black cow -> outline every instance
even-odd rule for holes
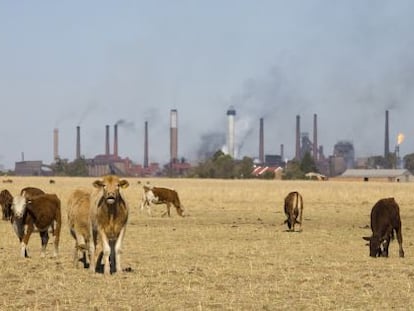
[[[401,222],[399,210],[399,206],[394,198],[385,198],[379,200],[373,207],[371,213],[371,221],[372,237],[363,237],[363,239],[369,241],[370,253],[370,257],[388,257],[388,250],[391,239],[394,239],[394,231],[395,231],[399,245],[399,256],[404,258],[404,251],[402,245],[402,237]]]
[[[2,219],[5,220],[9,220],[11,219],[11,215],[12,213],[11,208],[13,200],[13,197],[10,192],[6,189],[5,189],[0,192],[0,203],[2,211]]]

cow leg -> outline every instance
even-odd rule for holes
[[[299,231],[302,231],[302,224],[303,208],[301,204],[301,206],[299,212],[299,221],[297,222],[299,225]],[[302,205],[303,203],[301,202]]]
[[[89,265],[89,269],[91,272],[95,272],[96,268],[96,263],[97,259],[95,255],[96,253],[97,238],[97,234],[96,230],[93,229],[93,225],[91,223],[90,226],[90,231],[89,229],[90,234],[89,251],[89,259],[90,263]]]
[[[170,216],[170,209],[171,205],[168,201],[166,205],[167,205],[167,212],[169,218]]]
[[[28,242],[32,233],[34,229],[34,228],[33,224],[29,225],[28,224],[27,230],[22,239],[21,244],[21,256],[24,257],[29,257],[28,254],[27,248]]]
[[[119,234],[118,238],[115,245],[115,252],[116,272],[122,272],[121,263],[122,244],[126,229],[125,225],[121,230]]]
[[[61,221],[60,214],[57,218],[56,223],[56,228],[53,230],[54,234],[54,255],[52,256],[56,257],[58,256],[59,246],[60,237],[61,225]],[[53,227],[53,222],[52,225]]]
[[[403,238],[402,239],[401,224],[399,228],[400,229],[396,229],[397,240],[399,244],[399,257],[404,257],[404,251],[402,246]]]
[[[105,275],[109,275],[110,273],[110,264],[109,259],[111,251],[108,239],[106,235],[103,230],[100,230],[100,235],[102,246],[103,252],[103,256],[102,260],[104,265],[104,273]]]
[[[45,230],[47,231],[44,231],[40,232],[41,242],[41,257],[45,257],[46,255],[46,249],[49,238],[48,231],[48,229]]]

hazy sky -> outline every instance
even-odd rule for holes
[[[365,0],[253,1],[234,0],[182,1],[91,1],[0,1],[0,101],[2,109],[0,127],[0,166],[13,169],[15,161],[26,160],[42,160],[45,164],[53,161],[53,128],[59,128],[59,155],[72,161],[75,156],[76,125],[81,127],[81,154],[88,158],[105,153],[105,125],[111,125],[111,145],[113,124],[120,120],[125,122],[119,129],[119,154],[139,163],[143,162],[144,121],[149,121],[150,161],[165,163],[169,158],[169,118],[171,109],[178,109],[179,155],[195,161],[200,149],[213,148],[214,144],[210,139],[222,138],[226,131],[226,111],[231,104],[237,111],[236,119],[237,143],[241,145],[239,155],[258,156],[259,117],[265,117],[265,154],[278,154],[283,142],[287,158],[294,156],[296,114],[301,114],[301,130],[312,135],[313,114],[318,113],[318,143],[324,146],[325,155],[330,155],[337,140],[353,141],[357,156],[383,154],[385,109],[390,110],[390,148],[394,150],[397,133],[405,133],[405,140],[400,147],[401,155],[414,152],[414,1]]]

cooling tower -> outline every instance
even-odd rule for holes
[[[148,168],[149,164],[148,146],[148,122],[146,121],[145,120],[144,138],[144,168]]]
[[[81,155],[80,146],[80,126],[77,126],[76,129],[76,159],[80,159]]]
[[[178,158],[178,131],[177,126],[178,122],[177,118],[178,118],[176,109],[172,109],[170,113],[170,162],[173,163],[177,162]]]
[[[118,157],[118,126],[116,123],[114,126],[114,142],[113,140],[114,147],[113,145],[114,150],[113,150],[115,158],[116,157]]]
[[[55,127],[54,132],[53,151],[53,157],[55,161],[59,158],[58,146],[59,142],[59,136],[58,129],[56,128]]]
[[[314,114],[313,127],[313,158],[316,163],[318,160],[318,151],[317,134],[317,114]]]
[[[264,127],[264,122],[263,118],[260,118],[260,122],[259,137],[259,159],[260,163],[264,163]]]
[[[385,135],[384,158],[387,159],[389,155],[389,114],[388,110],[386,110],[385,115]]]
[[[109,138],[110,134],[110,129],[109,125],[106,125],[106,129],[105,144],[105,153],[108,157],[110,153],[110,136]]]
[[[296,160],[300,160],[300,117],[298,114],[296,117],[296,143],[295,158]]]
[[[228,110],[227,111],[228,123],[227,142],[227,146],[228,154],[232,157],[234,158],[235,142],[235,118],[236,112],[233,106],[230,106]]]

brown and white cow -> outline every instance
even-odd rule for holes
[[[156,204],[166,204],[167,211],[162,214],[162,216],[168,215],[170,218],[170,208],[172,204],[175,207],[178,214],[183,217],[184,215],[184,209],[181,203],[177,192],[173,189],[166,188],[160,187],[151,187],[143,185],[143,196],[141,204],[141,212],[147,206],[147,211],[150,216],[151,214],[151,203]]]
[[[49,239],[48,229],[56,222],[56,227],[54,231],[54,257],[58,255],[59,242],[61,225],[61,203],[59,198],[54,194],[42,194],[29,199],[20,195],[14,197],[12,207],[12,224],[16,234],[21,242],[21,257],[28,257],[27,246],[31,235],[35,228],[37,228],[40,234],[42,247],[41,256],[45,256],[46,247]]]
[[[91,230],[96,230],[98,234],[98,241],[102,246],[103,254],[102,261],[104,266],[103,269],[104,274],[109,274],[115,272],[122,272],[121,265],[121,260],[122,244],[125,233],[129,212],[127,203],[122,194],[122,189],[128,188],[129,184],[127,180],[121,179],[115,175],[108,175],[92,183],[96,190],[92,195],[91,216],[92,223]],[[91,270],[95,270],[96,259],[95,257],[96,243],[91,250]],[[90,236],[93,236],[93,232],[91,232]]]
[[[399,208],[399,206],[393,197],[389,198],[380,199],[373,207],[371,211],[371,221],[372,237],[362,237],[369,242],[370,254],[371,257],[388,257],[389,242],[394,238],[394,231],[395,231],[399,245],[399,256],[404,258],[404,251],[402,245],[402,229]]]
[[[2,211],[2,219],[5,220],[10,220],[11,218],[11,208],[13,200],[13,197],[10,192],[6,189],[5,189],[0,192],[0,203]]]
[[[82,189],[77,189],[70,194],[67,205],[67,210],[68,224],[71,235],[75,240],[75,244],[73,258],[74,266],[78,268],[79,258],[79,251],[82,256],[81,260],[83,261],[85,267],[91,267],[90,262],[91,248],[93,248],[96,243],[96,231],[93,231],[91,227],[92,226],[90,209],[91,203],[91,195],[90,191]],[[93,236],[90,235],[92,231]]]
[[[286,197],[284,201],[284,211],[287,218],[284,222],[285,225],[287,223],[289,231],[295,231],[295,224],[299,224],[299,231],[302,231],[302,227],[303,205],[303,199],[300,193],[295,191],[289,193]]]

